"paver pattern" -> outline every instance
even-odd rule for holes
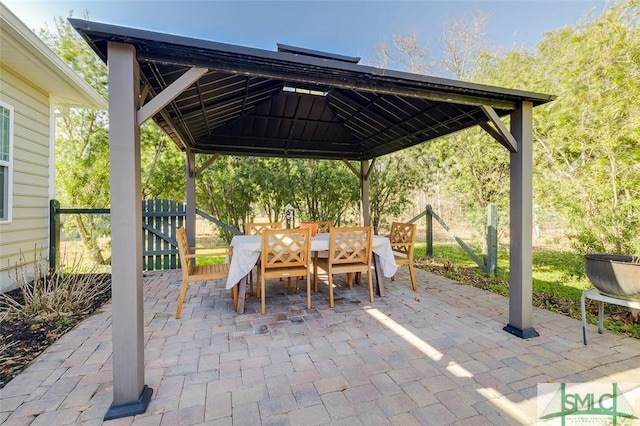
[[[534,325],[541,337],[523,340],[502,331],[508,319],[508,298],[417,270],[418,292],[412,292],[406,268],[400,268],[395,282],[385,281],[386,296],[369,303],[365,284],[347,290],[339,279],[334,310],[329,308],[326,285],[313,295],[313,309],[305,310],[305,294],[286,294],[286,281],[268,281],[267,315],[259,315],[259,299],[248,297],[244,315],[233,312],[231,296],[220,280],[190,285],[180,320],[173,319],[180,285],[179,271],[145,273],[145,383],[154,390],[151,402],[145,414],[104,422],[103,417],[112,401],[111,310],[108,304],[58,341],[0,392],[0,424],[17,425],[107,424],[112,425],[312,425],[316,424],[373,425],[488,425],[537,423],[537,383],[568,383],[599,382],[640,383],[640,341],[610,333],[598,335],[594,324],[589,326],[589,346],[583,346],[580,321],[535,308]]]

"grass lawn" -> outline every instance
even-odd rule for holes
[[[205,257],[197,258],[196,260],[196,264],[199,265],[206,265],[221,264],[225,263],[226,257],[224,256],[214,256],[212,257]],[[198,250],[198,254],[201,255],[206,255],[208,250],[204,249],[202,250]]]
[[[580,306],[580,298],[583,290],[592,286],[584,273],[584,258],[580,255],[562,251],[537,249],[533,253],[533,302],[534,306],[564,314],[577,319],[581,319]],[[498,272],[496,277],[487,277],[463,250],[454,243],[434,245],[434,256],[430,259],[426,258],[426,245],[417,243],[415,255],[416,266],[464,283],[508,296],[509,252],[501,249],[498,254]],[[604,325],[606,329],[628,335],[640,339],[640,321],[634,321],[628,309],[615,305],[605,304],[605,314]],[[587,321],[593,324],[597,324],[597,302],[587,300]],[[474,247],[475,253],[481,253],[480,249]]]

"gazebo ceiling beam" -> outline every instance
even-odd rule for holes
[[[517,102],[498,98],[488,99],[486,95],[482,96],[469,93],[459,93],[445,92],[429,87],[429,83],[423,83],[423,87],[416,88],[416,82],[411,82],[413,87],[404,87],[400,84],[388,81],[382,76],[364,76],[360,73],[348,72],[334,72],[330,75],[325,69],[319,68],[315,70],[310,67],[301,72],[299,68],[291,68],[260,63],[252,64],[235,62],[230,58],[226,60],[220,60],[209,57],[198,58],[192,55],[188,64],[184,62],[185,57],[176,58],[170,55],[166,56],[154,51],[150,55],[145,52],[139,52],[138,61],[143,62],[160,62],[168,65],[183,66],[206,67],[210,69],[253,77],[261,77],[285,82],[329,86],[333,88],[370,92],[374,93],[415,98],[441,102],[476,106],[487,105],[504,110],[516,110]]]
[[[203,102],[202,97],[202,89],[199,81],[196,81],[195,86],[198,96],[199,99],[198,104],[200,108],[200,113],[205,126],[210,132],[211,128],[206,112],[206,108]]]
[[[268,120],[275,121],[297,121],[306,123],[317,124],[327,124],[332,125],[343,124],[339,121],[329,121],[325,120],[308,118],[296,117],[291,117],[271,115],[254,113],[248,113],[244,115],[244,118],[251,118]]]
[[[280,152],[289,157],[300,156],[306,158],[321,158],[326,153],[330,154],[328,158],[334,158],[336,154],[344,155],[353,160],[360,160],[364,158],[364,153],[359,145],[355,145],[351,143],[328,142],[324,143],[313,140],[306,140],[283,138],[275,139],[271,137],[242,136],[212,135],[198,141],[197,146],[205,153],[231,153],[235,150],[241,150],[244,155],[269,155],[279,157]],[[287,142],[291,148],[285,148]],[[321,148],[317,146],[323,144]],[[254,148],[259,145],[258,149]]]
[[[210,155],[206,161],[194,170],[194,173],[195,177],[196,177],[210,166],[210,165],[221,155],[217,153],[217,154]]]
[[[229,92],[224,92],[221,94],[211,97],[207,97],[202,101],[203,105],[207,112],[228,108],[231,103],[241,111],[249,104],[253,105],[269,98],[281,91],[281,83],[276,83],[271,87],[258,91],[239,96]],[[200,107],[194,108],[182,108],[182,114],[185,119],[189,119],[200,114]],[[244,88],[241,90],[244,92]]]
[[[162,118],[164,122],[163,125],[167,127],[171,130],[172,134],[171,138],[177,143],[182,150],[188,149],[188,144],[182,137],[175,123],[168,113],[163,109],[159,113]]]
[[[171,102],[181,93],[188,88],[209,70],[205,68],[191,68],[175,81],[154,97],[137,111],[137,124],[141,125]]]
[[[369,126],[371,121],[375,121],[377,124],[382,123],[384,127],[382,130],[374,129],[375,134],[386,133],[395,133],[395,137],[402,137],[402,132],[395,132],[399,125],[397,125],[382,115],[371,109],[382,97],[378,95],[376,96],[365,105],[360,104],[358,101],[353,99],[344,92],[334,91],[330,97],[336,101],[339,101],[346,105],[353,106],[353,102],[360,106],[344,120],[345,125],[349,127],[356,127],[362,130],[363,126],[355,124],[358,121]],[[369,140],[371,136],[363,140],[363,142]],[[401,125],[406,123],[406,120],[399,123]]]
[[[344,151],[336,150],[323,150],[320,158],[315,151],[304,149],[293,148],[282,154],[282,148],[264,148],[259,151],[254,151],[250,147],[234,145],[233,146],[225,145],[220,145],[215,148],[216,154],[239,156],[261,157],[272,158],[276,157],[283,158],[294,158],[318,160],[338,160],[361,161],[363,157],[361,152]],[[195,153],[201,153],[210,155],[211,151],[200,152],[196,149]]]
[[[285,137],[258,136],[248,135],[233,135],[216,134],[206,136],[198,140],[196,145],[200,147],[217,146],[221,143],[231,145],[247,146],[252,147],[256,146],[261,148],[263,145],[257,145],[258,141],[268,147],[279,146],[281,148],[288,142],[290,142],[309,146],[309,151],[322,151],[326,146],[318,147],[324,144],[341,147],[358,147],[358,149],[348,149],[348,151],[360,151],[360,145],[351,141],[321,141],[310,139],[304,139]]]
[[[159,112],[163,120],[162,127],[167,127],[173,135],[173,139],[179,147],[184,150],[189,149],[189,143],[193,143],[194,138],[190,131],[189,127],[183,124],[182,115],[180,110],[177,106],[174,98],[167,103]],[[162,88],[167,89],[171,84],[167,84],[162,73],[158,68],[157,63],[149,64],[149,68],[155,79]],[[145,84],[149,85],[151,93],[155,97],[160,95],[150,84],[148,78],[141,72],[141,79],[145,81]],[[182,124],[181,129],[177,124]],[[173,115],[169,110],[170,108],[173,112]]]
[[[433,110],[437,110],[438,105],[430,105],[423,110],[421,110],[411,116],[408,117],[404,120],[387,128],[383,129],[376,134],[374,134],[365,139],[361,140],[365,143],[372,139],[397,128],[401,128],[404,126],[410,126],[416,129],[415,123],[413,121],[419,118],[424,117],[431,118],[430,114]],[[411,132],[412,136],[416,131],[424,130],[422,128],[418,130],[414,130]],[[405,134],[399,137],[401,138],[408,136]]]
[[[517,152],[517,141],[509,130],[503,123],[498,115],[492,107],[485,105],[481,105],[481,109],[493,124],[496,128],[492,128],[488,123],[481,123],[481,127],[497,140],[501,144],[511,152],[513,153]]]

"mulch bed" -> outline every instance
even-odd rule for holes
[[[70,330],[100,307],[111,298],[111,292],[109,291],[96,299],[89,311],[85,314],[72,316],[63,320],[34,322],[33,320],[13,319],[7,319],[0,321],[0,389],[26,368],[31,362],[60,337]],[[23,296],[20,288],[6,293],[18,302],[23,303]],[[110,273],[99,276],[110,281]]]

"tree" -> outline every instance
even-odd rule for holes
[[[222,221],[240,230],[244,230],[244,224],[252,220],[254,213],[253,205],[257,200],[257,188],[253,175],[253,163],[250,159],[230,156],[220,156],[199,176],[196,187],[196,202],[202,209]],[[222,228],[221,235],[225,241],[230,242],[232,234]]]
[[[64,207],[104,208],[110,204],[108,119],[106,111],[73,109],[56,123],[55,169],[56,196]],[[176,172],[184,169],[184,161],[176,148],[154,123],[149,122],[141,127],[142,180],[143,184],[141,197],[184,198],[184,172]],[[41,30],[39,35],[48,46],[95,89],[106,98],[108,93],[108,73],[105,65],[64,18],[58,17],[54,19],[54,28]],[[104,216],[75,215],[74,220],[82,241],[89,251],[94,261],[100,264],[109,262],[103,258],[97,241],[99,235],[109,235],[109,218]]]
[[[141,169],[142,177],[141,181],[142,199],[154,199],[161,198],[175,200],[184,200],[186,191],[185,166],[185,156],[170,139],[154,122],[148,121],[141,128]]]
[[[64,206],[103,207],[109,205],[109,148],[106,111],[72,109],[66,116],[57,120],[56,144],[55,148],[56,170],[55,176],[56,196]],[[40,36],[56,53],[102,95],[107,96],[107,76],[106,67],[78,36],[68,22],[59,16],[55,21],[55,31],[41,31]],[[92,215],[74,215],[75,223],[82,241],[95,262],[99,264],[106,264],[97,241],[98,236],[108,232],[108,221]]]
[[[547,34],[537,47],[536,54],[520,50],[512,50],[503,55],[483,54],[473,76],[480,82],[553,94],[558,97],[555,101],[534,110],[534,196],[542,214],[553,212],[559,214],[568,225],[574,246],[581,252],[594,251],[630,252],[640,233],[640,109],[637,100],[640,95],[640,34],[639,23],[640,9],[638,1],[619,1],[614,3],[599,16],[590,13],[576,24]]]
[[[318,221],[331,221],[336,225],[347,223],[347,218],[356,216],[358,211],[359,193],[358,179],[341,161],[331,160],[309,160],[299,159],[293,161],[293,173],[292,186],[295,192],[295,202],[294,206],[298,212],[299,220]]]
[[[425,160],[426,156],[422,155],[420,147],[413,147],[408,149],[377,158],[373,167],[373,171],[370,176],[370,203],[371,223],[374,228],[374,232],[378,233],[380,229],[389,229],[391,218],[404,215],[408,207],[413,204],[414,195],[423,188],[425,172],[429,169],[429,164]]]
[[[258,209],[266,214],[270,222],[279,222],[284,215],[285,206],[291,203],[295,203],[295,189],[292,184],[292,165],[290,160],[279,159],[275,158],[247,158],[244,160],[249,162],[253,171],[251,176],[257,189],[256,192],[256,200]]]
[[[548,34],[538,46],[537,68],[546,81],[545,90],[559,97],[541,112],[544,114],[536,137],[538,157],[537,166],[544,171],[544,179],[538,179],[539,193],[563,215],[571,226],[576,247],[582,251],[603,251],[630,252],[640,232],[640,85],[640,4],[636,0],[615,2],[598,17],[588,17],[577,24]]]
[[[509,159],[508,152],[482,129],[475,128],[433,140],[425,147],[425,152],[435,164],[432,168],[429,190],[434,201],[444,198],[453,200],[467,212],[466,219],[478,229],[483,228],[485,220],[484,208],[489,204],[496,203],[502,212],[508,208],[508,193]],[[488,62],[482,58],[488,54],[488,46],[485,29],[490,15],[480,10],[469,17],[465,16],[444,22],[441,42],[443,55],[436,63],[435,70],[438,74],[462,80],[470,80],[477,81],[481,78]],[[507,225],[507,221],[502,221],[501,226]]]
[[[463,16],[457,19],[449,20],[444,22],[441,40],[444,52],[442,57],[439,62],[439,68],[447,75],[451,75],[458,79],[463,80],[467,79],[473,70],[482,52],[486,50],[487,46],[486,39],[487,35],[485,30],[490,14],[482,11],[478,11],[469,17]]]
[[[421,47],[418,42],[418,35],[415,31],[407,35],[391,34],[391,48],[384,42],[379,43],[375,48],[376,54],[375,66],[382,68],[393,68],[398,67],[408,72],[422,74],[427,73],[433,66],[433,62],[428,60],[428,51],[425,47]]]

